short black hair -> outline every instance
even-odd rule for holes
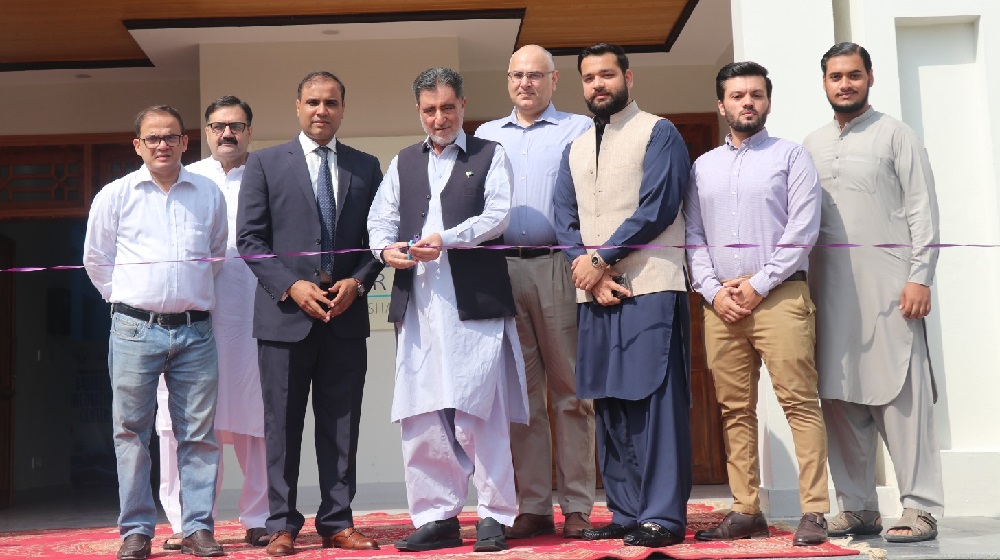
[[[205,121],[207,125],[211,115],[218,110],[225,107],[229,107],[238,106],[242,109],[246,116],[248,126],[252,124],[253,113],[249,105],[244,101],[235,96],[230,95],[226,95],[210,103],[206,109],[205,114]]]
[[[716,91],[718,100],[722,101],[725,94],[725,84],[729,79],[737,77],[754,76],[759,76],[764,78],[766,86],[766,91],[768,99],[770,99],[773,87],[772,82],[768,76],[768,70],[760,64],[750,61],[728,63],[719,70],[716,79]]]
[[[337,83],[341,92],[341,101],[346,101],[346,88],[342,81],[338,77],[331,73],[326,71],[314,71],[306,75],[300,82],[297,89],[297,99],[301,101],[301,97],[303,89],[306,85],[312,82],[323,81],[333,81]]]
[[[834,57],[854,54],[858,54],[862,59],[866,72],[871,73],[872,67],[872,60],[870,54],[864,47],[852,42],[842,42],[833,46],[825,53],[821,59],[821,67],[824,77],[826,74],[827,64],[829,59]]]
[[[180,134],[184,136],[185,130],[183,120],[179,112],[174,108],[168,105],[155,105],[147,107],[139,112],[136,116],[134,122],[134,127],[136,138],[140,138],[141,132],[141,127],[146,117],[151,114],[165,114],[174,117],[180,123]]]
[[[618,45],[609,43],[599,43],[582,49],[578,56],[578,72],[582,74],[582,61],[586,58],[592,56],[601,56],[605,54],[611,53],[615,55],[617,63],[623,73],[629,69],[629,60],[623,48]]]

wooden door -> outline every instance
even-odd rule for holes
[[[693,470],[693,483],[698,484],[725,484],[728,480],[726,470],[726,458],[722,436],[721,413],[716,397],[714,385],[707,363],[704,339],[702,308],[703,299],[697,292],[688,293],[691,310],[691,365],[692,397],[691,420]],[[718,116],[714,113],[698,113],[694,114],[662,115],[674,123],[687,145],[692,162],[706,152],[719,145]]]
[[[12,273],[0,273],[0,509],[10,507],[12,498],[14,394],[14,281]],[[14,255],[14,242],[4,237],[0,237],[0,269],[13,267]]]

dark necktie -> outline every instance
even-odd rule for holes
[[[321,249],[323,253],[321,257],[321,267],[324,272],[331,275],[333,266],[333,256],[331,252],[334,247],[336,220],[336,200],[333,193],[332,180],[329,164],[329,156],[330,148],[326,146],[321,146],[317,148],[321,161],[317,177],[317,203],[321,225]]]

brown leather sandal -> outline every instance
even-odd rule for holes
[[[935,539],[938,535],[937,522],[935,518],[928,512],[923,510],[912,508],[905,508],[902,516],[895,526],[890,528],[889,531],[898,530],[908,530],[912,533],[908,535],[895,534],[888,532],[884,535],[885,541],[896,543],[909,543],[918,542]]]
[[[828,520],[828,532],[830,537],[841,537],[851,535],[877,535],[881,533],[883,529],[881,517],[879,511],[865,510],[857,511],[843,511]]]

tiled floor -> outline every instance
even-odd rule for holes
[[[1000,518],[972,517],[944,517],[939,524],[939,538],[934,541],[910,544],[890,544],[880,537],[869,537],[856,540],[874,549],[869,558],[873,560],[910,560],[923,559],[946,560],[1000,559]],[[0,532],[21,530],[115,525],[118,513],[117,496],[113,489],[95,491],[66,493],[56,496],[40,496],[0,512]],[[725,501],[725,491],[717,487],[696,487],[691,499]],[[233,508],[222,508],[217,513],[219,519],[228,520],[237,516]],[[363,502],[354,510],[359,514],[365,511]],[[895,520],[885,519],[886,528]],[[794,525],[798,520],[781,520]],[[399,511],[406,507],[401,502]],[[378,511],[386,511],[384,507],[379,507]],[[864,555],[856,558],[865,559]]]

